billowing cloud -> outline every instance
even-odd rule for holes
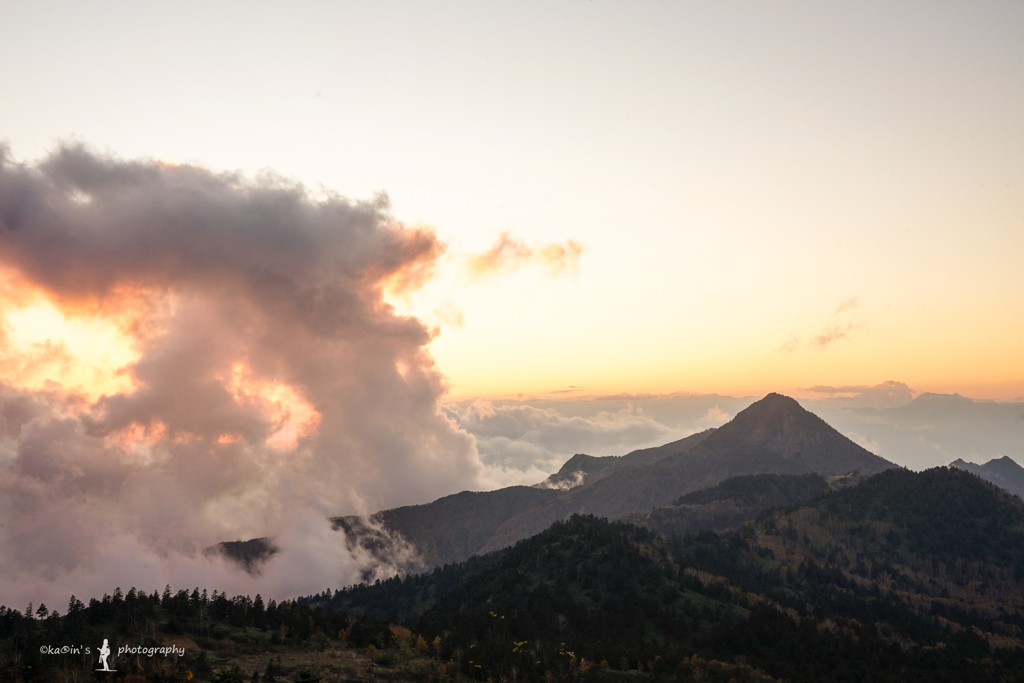
[[[572,240],[567,240],[563,243],[554,243],[534,249],[508,232],[503,232],[492,247],[483,253],[466,256],[465,262],[466,270],[472,277],[477,278],[501,272],[514,270],[534,262],[540,264],[554,277],[576,268],[583,249],[580,244]]]
[[[107,158],[80,147],[63,147],[37,165],[18,164],[0,150],[0,317],[0,362],[5,383],[0,390],[0,601],[16,602],[18,586],[52,587],[59,602],[76,588],[139,570],[131,581],[151,589],[167,579],[211,569],[200,549],[217,542],[269,535],[285,550],[266,570],[288,594],[347,582],[368,569],[349,552],[305,549],[302,538],[325,542],[325,517],[422,501],[480,485],[485,471],[470,437],[438,408],[446,386],[425,348],[432,334],[418,319],[397,315],[384,293],[415,287],[426,279],[444,247],[428,227],[406,227],[391,217],[385,196],[356,203],[335,196],[314,200],[300,186],[270,177],[253,180],[194,167]],[[317,551],[331,555],[320,568],[300,572],[298,558]]]

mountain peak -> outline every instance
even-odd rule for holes
[[[744,466],[750,473],[769,472],[783,474],[798,474],[806,472],[818,472],[826,475],[841,474],[855,470],[865,474],[879,472],[894,465],[871,453],[842,435],[820,418],[802,407],[795,399],[778,393],[771,393],[737,414],[733,420],[721,427],[704,442],[704,449],[717,454],[717,458]]]
[[[780,411],[807,412],[796,400],[788,396],[773,392],[768,394],[760,400],[755,402],[737,415],[750,411],[754,414]]]
[[[803,433],[809,430],[817,431],[823,429],[833,430],[822,420],[802,407],[795,399],[778,393],[770,393],[762,399],[752,404],[738,413],[732,421],[719,429],[735,432],[734,437],[742,433],[745,441],[763,441],[767,438],[777,438],[785,434]]]

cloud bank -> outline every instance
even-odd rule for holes
[[[890,380],[877,385],[849,385],[837,386],[815,385],[804,390],[825,396],[816,400],[818,404],[832,407],[855,408],[873,408],[882,409],[902,406],[910,403],[915,398],[915,393],[906,383]]]
[[[541,482],[577,452],[596,456],[622,455],[640,448],[662,445],[705,429],[722,425],[751,400],[712,396],[636,396],[587,397],[533,401],[468,401],[445,405],[444,410],[459,426],[473,436],[492,488],[516,484],[531,485]]]
[[[360,558],[330,548],[326,517],[423,501],[479,484],[484,470],[471,438],[438,408],[446,386],[425,348],[432,334],[418,319],[398,315],[385,299],[385,291],[418,286],[444,249],[430,228],[404,226],[391,218],[386,197],[355,203],[336,196],[314,200],[301,187],[270,176],[253,180],[194,167],[113,159],[68,145],[36,165],[18,164],[0,149],[0,285],[4,293],[0,342],[0,511],[0,601],[21,602],[27,587],[46,593],[28,599],[67,600],[67,594],[120,575],[150,590],[175,577],[215,588],[197,575],[248,580],[197,556],[203,547],[221,541],[275,534],[286,552],[267,566],[265,579],[281,595],[343,584],[367,569]],[[327,553],[314,571],[295,558]],[[47,336],[54,325],[64,337]]]

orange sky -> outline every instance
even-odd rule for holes
[[[420,269],[391,289],[395,305],[441,330],[430,348],[455,397],[541,395],[575,386],[586,392],[797,392],[808,385],[903,381],[915,388],[1004,400],[1024,396],[1024,267],[1024,127],[1024,10],[1017,2],[931,6],[870,2],[853,5],[710,5],[523,4],[516,9],[456,2],[437,10],[401,2],[392,9],[313,3],[296,9],[249,8],[242,20],[225,6],[199,16],[186,6],[60,8],[67,20],[53,27],[45,3],[22,4],[5,16],[12,33],[0,48],[0,59],[13,64],[30,52],[39,58],[0,74],[0,87],[12,104],[0,110],[0,127],[17,159],[39,159],[61,138],[82,139],[131,158],[154,158],[253,175],[270,172],[304,183],[313,197],[390,195],[395,220],[432,226],[448,248],[425,287],[405,298],[396,294],[431,274]],[[41,321],[16,323],[24,343],[45,337]],[[124,361],[126,349],[109,340],[101,345],[111,368]],[[187,34],[190,58],[162,49]],[[333,27],[350,27],[341,41]]]
[[[438,263],[433,278],[420,289],[393,298],[397,308],[438,326],[439,333],[428,347],[450,384],[449,398],[572,395],[642,394],[683,392],[755,395],[777,390],[794,395],[813,385],[873,385],[893,378],[919,390],[1009,401],[1024,396],[1024,368],[1018,351],[1024,347],[1024,315],[1011,314],[1021,305],[1011,296],[1017,273],[1008,266],[978,284],[964,276],[959,283],[971,292],[888,293],[871,281],[850,284],[850,296],[824,295],[813,287],[785,298],[770,296],[779,283],[757,282],[756,276],[727,292],[701,287],[700,277],[714,279],[713,268],[677,275],[679,289],[702,288],[699,300],[675,296],[630,297],[627,292],[614,293],[599,273],[600,245],[585,249],[573,268],[552,273],[539,257],[536,265],[520,255],[510,267],[481,277],[469,257],[453,250]],[[94,398],[134,387],[128,365],[138,358],[137,341],[123,316],[111,320],[104,311],[63,310],[38,291],[24,288],[11,297],[17,285],[7,281],[5,374],[10,382],[35,389],[52,380]],[[540,255],[545,246],[523,247]]]

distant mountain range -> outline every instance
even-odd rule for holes
[[[860,443],[881,455],[898,454],[899,462],[915,470],[931,466],[940,461],[946,462],[972,454],[984,459],[1008,455],[1024,463],[1024,401],[998,402],[977,400],[954,394],[923,393],[904,405],[885,408],[859,407],[841,407],[838,403],[816,402],[813,410],[842,432],[858,434]]]
[[[1011,458],[1005,456],[980,465],[966,462],[960,458],[949,465],[970,472],[1018,496],[1024,497],[1024,469]]]
[[[345,530],[350,541],[367,545],[358,537],[367,526],[397,534],[415,546],[428,566],[462,561],[476,554],[497,550],[535,534],[576,512],[614,519],[668,505],[684,494],[710,487],[737,475],[764,474],[798,475],[815,473],[828,477],[855,472],[867,476],[896,466],[892,463],[863,449],[788,397],[772,393],[739,413],[727,424],[657,448],[640,450],[621,457],[597,458],[580,454],[571,459],[554,475],[536,487],[515,487],[480,493],[463,492],[423,505],[380,511],[367,519],[356,516],[333,518],[335,528]]]

